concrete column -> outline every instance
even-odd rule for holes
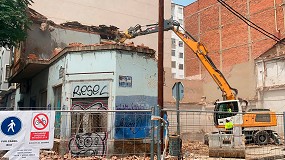
[[[285,26],[285,0],[283,0],[282,4],[281,5],[283,12],[283,29]],[[284,32],[284,31],[283,30],[283,32]]]
[[[277,20],[277,13],[276,0],[274,0],[274,18],[275,28],[276,32],[279,32]]]
[[[222,73],[223,69],[223,56],[222,52],[223,54],[222,39],[222,27],[223,29],[222,22],[222,16],[221,18],[222,7],[220,3],[218,4],[219,6],[219,38],[220,38],[219,40],[220,44],[219,42],[220,47],[219,51],[220,57],[220,70]]]
[[[197,38],[198,42],[200,42],[201,28],[201,25],[200,12],[198,14],[198,35],[197,33],[198,37]],[[200,61],[199,62],[199,68],[200,76],[202,79],[202,65]]]
[[[248,31],[248,52],[249,58],[248,59],[249,61],[252,60],[252,44],[251,31],[251,27],[249,26],[247,27]],[[246,17],[249,21],[250,19],[250,0],[247,0],[247,15]]]

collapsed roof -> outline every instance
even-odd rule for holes
[[[56,24],[45,16],[30,8],[29,9],[29,13],[30,17],[33,22],[42,23],[46,23],[55,27],[72,30],[75,30],[81,32],[86,32],[101,35],[99,36],[103,39],[110,40],[114,40],[116,36],[116,33],[119,32],[118,27],[114,26],[110,25],[112,26],[101,25],[97,26],[90,25],[92,26],[86,25],[84,25],[76,21],[66,22],[67,23]]]

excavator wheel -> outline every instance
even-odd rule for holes
[[[281,139],[281,138],[278,134],[277,132],[273,131],[272,130],[271,137],[274,142],[274,144],[279,145],[281,145],[282,144]]]
[[[259,132],[258,130],[255,134],[254,132],[253,139],[255,144],[262,145],[267,145],[269,143],[270,137],[267,131],[261,130]]]

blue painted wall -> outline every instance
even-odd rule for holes
[[[150,137],[150,130],[151,125],[150,121],[151,113],[149,112],[117,112],[115,118],[115,139],[124,139],[139,138],[143,138]],[[116,99],[116,110],[141,110],[150,109],[157,104],[157,97],[140,95],[142,96],[136,95],[138,96],[117,96]]]
[[[116,88],[115,107],[116,110],[147,110],[157,105],[157,63],[154,58],[150,58],[145,54],[129,52],[125,52],[124,54],[116,54],[116,70],[115,74],[116,78],[114,82]],[[122,112],[117,112],[115,116],[115,130],[114,139],[122,139],[143,138],[150,137],[150,129],[151,125],[150,120],[151,112],[134,112],[130,113]]]

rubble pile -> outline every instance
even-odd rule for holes
[[[185,156],[185,154],[198,155],[208,155],[209,153],[209,151],[208,146],[203,143],[199,141],[190,141],[188,142],[183,142],[182,147],[182,152]],[[191,155],[186,155],[186,157],[189,156]]]
[[[101,157],[97,156],[79,157],[75,157],[70,154],[66,154],[62,157],[57,153],[53,151],[41,151],[39,160],[150,160],[150,157],[143,156],[145,157],[140,156],[132,155],[134,156],[129,156],[121,157],[113,156],[110,158]]]

